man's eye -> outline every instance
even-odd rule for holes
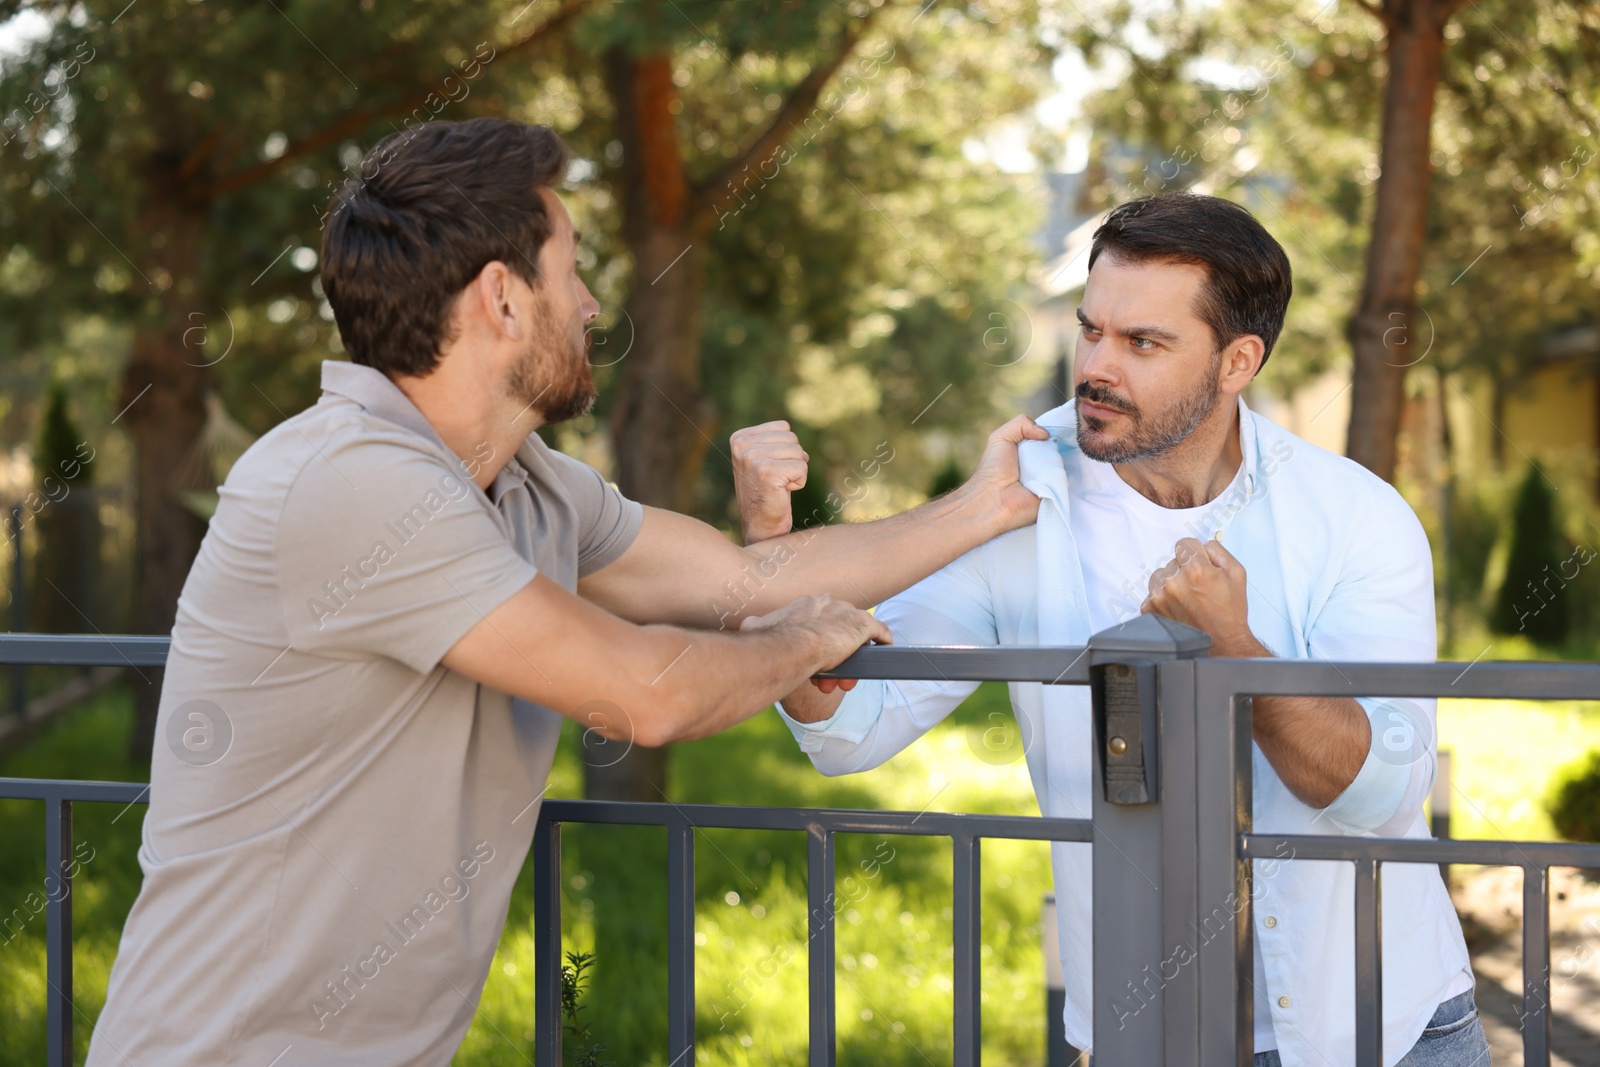
[[[1144,338],[1135,338],[1131,340],[1131,344],[1136,350],[1147,351],[1155,347],[1155,342]]]

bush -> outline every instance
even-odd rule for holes
[[[1540,645],[1560,646],[1568,636],[1570,617],[1569,598],[1560,594],[1566,583],[1559,569],[1569,554],[1559,527],[1555,496],[1541,473],[1531,465],[1513,507],[1513,525],[1505,576],[1490,617],[1490,626],[1497,632],[1510,635],[1524,634]]]
[[[1565,766],[1555,773],[1546,805],[1554,827],[1561,837],[1574,842],[1600,842],[1600,749],[1595,749],[1586,756]]]

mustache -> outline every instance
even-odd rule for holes
[[[1131,401],[1119,396],[1107,389],[1085,381],[1077,384],[1074,391],[1076,397],[1134,416],[1138,416],[1138,409]]]

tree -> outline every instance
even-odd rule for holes
[[[1405,375],[1411,348],[1398,349],[1393,342],[1416,322],[1417,285],[1422,266],[1430,199],[1432,126],[1445,42],[1444,29],[1463,0],[1357,0],[1383,24],[1386,67],[1378,180],[1361,298],[1348,327],[1353,359],[1351,406],[1347,454],[1386,480],[1393,481]]]
[[[1017,110],[1038,93],[1049,52],[1028,34],[1008,48],[1030,64],[963,105],[949,93],[950,115],[927,122],[906,112],[897,86],[921,67],[976,64],[976,45],[1034,25],[1033,3],[916,5],[887,2],[754,2],[736,5],[699,1],[618,8],[602,27],[588,22],[579,35],[593,50],[609,122],[601,130],[579,128],[574,137],[603,160],[631,270],[623,302],[631,348],[607,380],[605,406],[618,483],[626,494],[650,505],[713,515],[728,494],[708,506],[707,462],[725,463],[718,443],[753,394],[769,399],[761,420],[778,414],[804,353],[835,368],[852,361],[823,355],[822,346],[843,340],[856,317],[875,312],[891,329],[914,330],[915,310],[891,318],[847,288],[851,280],[885,290],[883,247],[905,249],[907,238],[883,231],[912,221],[874,198],[903,190],[926,197],[930,179],[917,168],[937,165],[961,194],[938,197],[953,208],[974,191],[947,161],[985,116],[973,103],[1005,101]],[[666,792],[664,751],[635,749],[619,762],[589,768],[585,785],[590,796],[657,800]],[[1004,287],[941,279],[918,262],[914,275],[935,275],[936,283],[893,286],[933,301],[970,297],[962,319]],[[948,240],[941,234],[918,235],[938,262]],[[851,354],[884,349],[883,329]],[[968,345],[962,378],[973,375],[975,345]],[[952,338],[971,342],[972,333],[959,328]],[[936,362],[919,352],[919,370]],[[862,165],[882,161],[877,174]]]
[[[33,578],[30,591],[33,624],[40,633],[74,633],[102,625],[103,595],[96,587],[99,572],[99,527],[95,520],[95,503],[83,493],[93,484],[95,449],[80,434],[69,413],[65,391],[58,382],[50,387],[34,456],[36,514],[28,507],[23,517],[34,517],[34,543]]]
[[[197,5],[165,0],[138,3],[13,0],[0,6],[0,19],[25,9],[48,19],[50,33],[0,74],[0,215],[32,280],[4,293],[6,313],[32,319],[31,337],[49,337],[71,314],[90,311],[132,323],[131,352],[121,381],[117,420],[133,439],[138,493],[135,631],[166,634],[205,526],[169,483],[202,431],[205,395],[228,370],[215,370],[253,310],[303,293],[304,282],[276,266],[295,246],[308,250],[315,208],[305,198],[361,158],[356,137],[426,119],[478,88],[481,102],[515,62],[504,56],[532,51],[584,8],[582,0],[563,0],[540,24],[511,17],[503,7],[456,2],[380,11],[368,0],[359,15],[313,3]],[[138,688],[134,756],[148,757],[159,693],[156,674]],[[305,337],[293,334],[257,344],[276,354]]]
[[[1600,11],[1562,1],[1473,7],[1437,25],[1438,41],[1420,39],[1408,5],[1340,7],[1288,1],[1222,5],[1201,17],[1176,18],[1148,27],[1161,46],[1147,56],[1131,52],[1132,71],[1122,83],[1090,104],[1103,147],[1112,159],[1110,197],[1200,182],[1253,208],[1290,251],[1296,270],[1296,299],[1266,384],[1287,393],[1308,377],[1337,367],[1344,341],[1353,351],[1352,417],[1362,428],[1350,434],[1350,454],[1392,479],[1406,370],[1426,358],[1440,373],[1440,388],[1458,391],[1450,376],[1474,368],[1508,380],[1520,373],[1531,345],[1555,326],[1589,316],[1598,257],[1590,233],[1597,203],[1592,144],[1599,79],[1589,58],[1600,44]],[[1119,45],[1125,27],[1109,23],[1086,43],[1093,50]],[[1110,136],[1142,148],[1117,158]],[[1425,102],[1419,95],[1429,78],[1439,87]],[[1422,51],[1438,45],[1436,71]],[[1446,5],[1427,5],[1436,23]],[[1211,80],[1220,66],[1232,80]]]

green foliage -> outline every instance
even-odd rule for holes
[[[1489,498],[1478,484],[1455,484],[1450,506],[1449,555],[1439,561],[1441,583],[1448,582],[1452,598],[1457,601],[1476,602],[1484,593],[1485,576],[1502,524],[1494,501]],[[1442,540],[1435,533],[1436,547],[1443,548]]]
[[[1510,547],[1504,578],[1489,619],[1493,630],[1505,634],[1524,634],[1537,643],[1556,647],[1566,639],[1570,619],[1568,597],[1562,594],[1566,583],[1560,570],[1568,555],[1556,513],[1556,497],[1542,474],[1530,465],[1513,507]]]
[[[1561,837],[1574,842],[1600,842],[1600,747],[1562,768],[1553,779],[1545,802],[1556,831]]]
[[[703,181],[743,149],[783,97],[851,31],[863,35],[776,174],[760,180],[708,236],[701,375],[720,439],[735,427],[786,415],[827,435],[817,455],[819,489],[839,479],[891,436],[901,456],[884,481],[915,493],[931,473],[918,445],[926,433],[961,438],[990,428],[995,394],[1009,390],[1014,372],[982,360],[983,309],[1024,286],[1037,210],[1022,181],[965,157],[963,143],[1026,109],[1050,87],[1048,69],[1061,37],[1046,26],[1040,0],[948,0],[932,6],[874,0],[684,0],[676,5],[594,2],[544,44],[519,45],[552,8],[515,1],[359,5],[210,3],[41,0],[31,6],[53,22],[48,38],[0,66],[0,229],[0,345],[30,353],[87,315],[149,328],[161,320],[211,368],[227,408],[258,435],[316,399],[318,363],[341,352],[313,270],[328,195],[380,137],[435,110],[410,106],[416,95],[439,91],[482,41],[500,50],[463,98],[436,111],[440,120],[496,114],[554,126],[567,138],[577,161],[564,194],[586,236],[582,270],[602,303],[617,309],[633,279],[620,224],[621,162],[602,63],[605,48],[670,49],[680,110],[677,137],[691,180]],[[612,312],[595,355],[602,392],[596,418],[574,429],[580,438],[602,432],[617,381],[629,372],[627,324]],[[708,449],[703,514],[725,520],[734,514],[727,461]],[[200,228],[180,235],[151,200],[176,201]],[[794,411],[820,392],[842,402],[807,419]],[[946,385],[952,392],[906,430]]]
[[[806,836],[785,832],[703,831],[697,835],[696,888],[698,1061],[708,1067],[806,1064]],[[837,837],[840,1063],[921,1067],[950,1059],[950,845],[939,840],[848,835]],[[723,734],[673,748],[673,780],[684,783],[682,801],[1036,814],[1023,761],[997,765],[982,739],[994,712],[1009,718],[1005,687],[988,684],[915,747],[870,775],[831,780],[818,774],[772,712]],[[665,1049],[665,846],[659,829],[569,825],[563,833],[563,949],[593,955],[575,1002],[597,1010],[584,1024],[607,1045],[603,1056],[630,1067],[671,1067]],[[984,845],[984,1062],[1006,1067],[1042,1062],[1042,966],[1039,899],[1050,883],[1045,843],[992,841]],[[82,1062],[126,917],[142,878],[137,859],[144,806],[81,805],[74,817],[76,838],[97,850],[74,886],[77,1062]],[[532,864],[514,888],[504,934],[469,1033],[453,1062],[464,1067],[522,1063],[534,1056]],[[0,761],[0,775],[136,781],[147,771],[124,759],[132,706],[126,687],[62,718],[31,748]],[[0,1064],[42,1063],[45,1037],[44,931],[41,917],[0,950]],[[44,877],[43,822],[32,802],[0,801],[0,899],[15,907]],[[577,795],[583,751],[577,730],[566,732],[557,757],[550,796]]]
[[[1349,355],[1344,325],[1355,304],[1363,272],[1375,185],[1384,70],[1381,25],[1362,5],[1329,5],[1283,0],[1226,0],[1213,8],[1177,7],[1141,26],[1158,44],[1133,51],[1126,46],[1131,9],[1121,7],[1123,21],[1092,21],[1084,42],[1094,53],[1119,52],[1131,68],[1125,80],[1086,102],[1100,169],[1095,195],[1105,204],[1202,181],[1208,190],[1237,200],[1254,210],[1290,253],[1296,293],[1283,338],[1263,374],[1263,385],[1285,394],[1312,376],[1344,367]],[[1419,302],[1425,318],[1409,326],[1407,358],[1516,381],[1526,372],[1529,349],[1556,327],[1591,320],[1600,273],[1594,138],[1600,130],[1600,72],[1591,59],[1600,42],[1600,7],[1555,0],[1519,4],[1465,5],[1445,28],[1446,45],[1433,125],[1433,180]]]
[[[52,478],[76,486],[88,486],[94,481],[92,464],[83,462],[85,456],[91,453],[69,413],[65,389],[58,382],[50,387],[35,454],[34,467],[42,490],[47,488],[46,479]]]
[[[34,630],[47,633],[73,633],[107,625],[103,610],[104,591],[99,588],[100,529],[96,504],[84,491],[93,483],[95,450],[82,437],[69,412],[66,391],[60,383],[51,384],[34,453],[35,492],[26,499],[24,518],[32,518],[34,551],[29,589],[24,592]]]
[[[609,1067],[610,1061],[601,1058],[606,1046],[593,1042],[590,1027],[581,1020],[581,1013],[589,1007],[582,1002],[588,971],[596,959],[593,953],[569,951],[566,955],[566,964],[561,967],[561,999],[564,1031],[569,1034],[574,1045],[569,1051],[576,1067]]]
[[[940,496],[961,486],[966,481],[966,476],[958,463],[953,458],[935,474],[926,492],[930,499]]]

